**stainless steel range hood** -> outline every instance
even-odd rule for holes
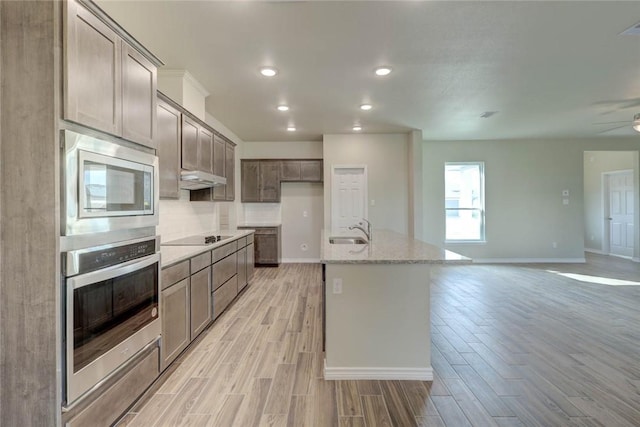
[[[225,177],[215,175],[200,171],[191,171],[183,170],[181,172],[180,189],[193,190],[215,187],[225,185],[227,181]]]

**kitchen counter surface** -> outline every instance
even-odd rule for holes
[[[322,235],[321,262],[325,264],[470,264],[472,260],[464,256],[436,246],[387,230],[373,230],[373,240],[367,244],[329,244],[329,237],[335,235],[328,230],[324,230]],[[362,237],[362,233],[355,231],[353,236]]]
[[[185,246],[163,246],[162,243],[160,249],[161,259],[161,268],[165,268],[190,258],[197,255],[225,245],[226,244],[253,233],[253,230],[245,229],[240,230],[222,230],[210,233],[213,234],[228,235],[233,237],[230,239],[226,239],[222,241],[207,245]]]

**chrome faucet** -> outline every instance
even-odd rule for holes
[[[349,230],[358,229],[362,231],[365,235],[369,243],[372,239],[372,233],[371,224],[367,219],[363,218],[362,217],[363,223],[362,221],[357,224],[348,227]],[[366,230],[363,228],[364,222],[366,222],[367,228]]]

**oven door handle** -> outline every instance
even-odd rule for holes
[[[131,273],[151,265],[158,262],[158,267],[159,269],[160,256],[159,252],[154,254],[144,257],[113,266],[73,277],[66,280],[68,287],[68,292],[72,292],[72,290],[81,288],[88,285],[102,281],[107,280]]]

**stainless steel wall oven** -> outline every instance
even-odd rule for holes
[[[158,339],[161,331],[159,317],[159,279],[160,269],[159,236],[71,251],[63,253],[64,293],[64,322],[65,396],[65,404],[69,406],[84,394],[105,380],[132,357],[150,343]]]

